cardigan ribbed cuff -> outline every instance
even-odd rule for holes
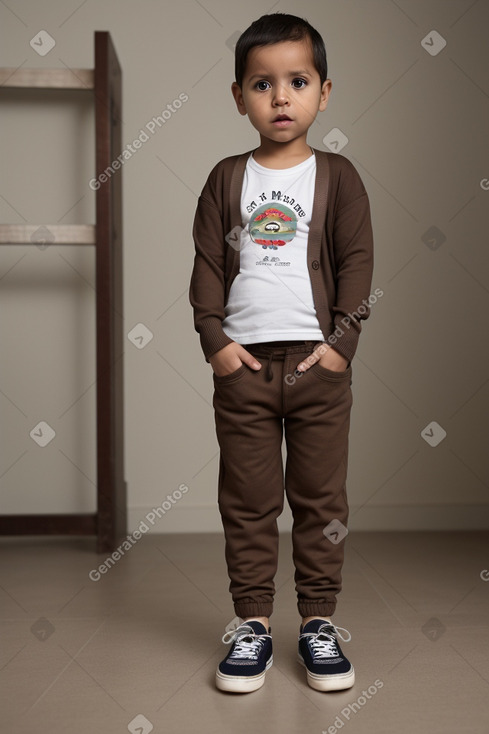
[[[222,323],[220,319],[216,317],[208,317],[200,322],[198,330],[200,338],[201,345],[206,361],[209,362],[209,357],[233,341],[230,337],[226,335],[222,328]]]
[[[345,318],[338,314],[335,319],[333,329],[325,341],[326,343],[350,362],[352,361],[357,349],[360,334],[361,330],[361,326],[358,322],[346,321]]]

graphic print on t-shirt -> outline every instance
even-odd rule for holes
[[[297,219],[294,212],[288,207],[279,203],[273,204],[267,203],[257,209],[254,213],[249,222],[249,232],[251,240],[255,243],[262,246],[263,249],[276,249],[283,246],[292,241],[295,236],[297,228]]]

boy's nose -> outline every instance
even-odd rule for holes
[[[284,104],[288,103],[288,97],[285,88],[282,87],[277,89],[274,95],[273,102],[275,106],[281,106]]]

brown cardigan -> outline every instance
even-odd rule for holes
[[[326,342],[331,335],[330,344],[349,361],[354,357],[361,328],[361,320],[368,318],[370,311],[368,304],[373,268],[373,239],[368,196],[358,173],[352,163],[344,156],[314,149],[316,156],[316,177],[313,207],[307,246],[307,260],[316,314]],[[216,164],[210,173],[199,198],[194,220],[193,232],[195,254],[188,298],[193,308],[195,328],[199,335],[206,362],[216,352],[233,341],[221,328],[230,287],[239,270],[240,258],[239,247],[228,244],[226,235],[231,243],[236,237],[236,232],[230,235],[232,228],[242,227],[240,204],[242,184],[246,163],[251,151],[228,157]]]

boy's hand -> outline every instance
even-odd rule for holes
[[[300,363],[297,367],[298,371],[304,372],[317,362],[322,366],[330,370],[339,372],[344,371],[347,369],[349,363],[341,354],[328,345],[322,344],[317,347],[306,360]]]
[[[224,376],[231,373],[239,368],[243,362],[253,369],[259,370],[261,365],[252,354],[247,351],[244,347],[236,342],[232,342],[209,357],[209,361],[216,376]]]

